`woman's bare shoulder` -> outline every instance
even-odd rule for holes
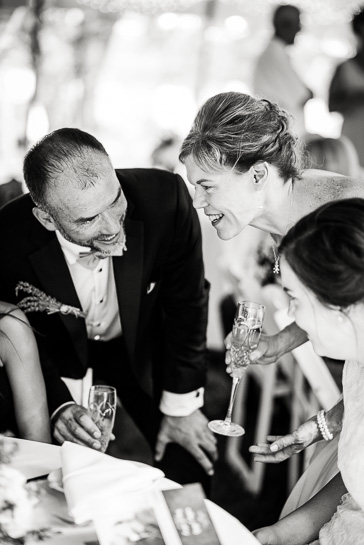
[[[0,313],[3,314],[7,314],[11,312],[15,312],[20,309],[15,305],[14,304],[2,301],[0,301]]]
[[[303,171],[301,176],[300,181],[305,182],[309,182],[321,180],[332,181],[338,180],[342,181],[347,180],[353,180],[353,178],[337,173],[324,170],[316,169],[308,169]]]
[[[295,187],[298,191],[303,192],[309,191],[312,196],[316,196],[322,202],[344,198],[359,197],[364,199],[364,183],[361,179],[345,176],[337,173],[320,170],[310,169],[303,172],[301,179],[296,182]]]
[[[24,329],[24,328],[29,329],[29,323],[23,311],[19,309],[16,305],[6,302],[0,301],[0,330],[6,332],[13,331],[15,332]]]

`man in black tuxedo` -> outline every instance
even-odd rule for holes
[[[206,374],[205,353],[208,294],[208,284],[204,278],[199,222],[184,182],[178,175],[155,169],[128,169],[115,171],[103,146],[92,136],[80,130],[64,128],[47,135],[28,152],[24,161],[24,178],[30,192],[5,206],[0,212],[0,228],[3,235],[0,280],[0,298],[17,304],[28,294],[14,290],[19,281],[26,282],[62,303],[61,311],[53,314],[34,310],[27,315],[36,332],[56,441],[69,440],[100,449],[99,432],[83,408],[75,403],[60,376],[82,379],[88,367],[93,367],[94,378],[115,386],[122,403],[155,450],[155,458],[168,477],[183,482],[202,481],[213,473],[213,462],[216,457],[216,442],[201,411]],[[87,318],[68,313],[66,305],[82,310]]]

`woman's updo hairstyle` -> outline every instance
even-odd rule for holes
[[[279,251],[301,282],[312,292],[322,304],[338,307],[344,309],[359,302],[364,302],[364,199],[354,198],[334,201],[326,204],[301,219],[287,233],[280,244]]]
[[[277,105],[265,99],[260,99],[238,92],[226,92],[214,96],[207,100],[198,112],[188,136],[184,139],[179,157],[182,163],[190,154],[203,171],[218,170],[223,167],[229,169],[234,168],[239,172],[245,172],[258,161],[265,161],[275,166],[283,180],[299,177],[300,171],[298,144],[298,138],[291,132],[289,115]]]

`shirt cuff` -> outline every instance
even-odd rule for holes
[[[163,391],[159,408],[164,415],[171,416],[182,417],[187,416],[203,406],[204,402],[204,388],[202,387],[186,394],[178,394],[166,391]]]
[[[59,406],[52,414],[50,418],[51,422],[53,422],[53,421],[58,414],[61,409],[69,405],[75,404],[75,402],[73,401],[69,401]]]

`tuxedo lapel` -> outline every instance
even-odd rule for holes
[[[30,255],[29,259],[44,291],[48,295],[55,298],[61,303],[81,308],[66,262],[56,236],[51,236],[53,237],[39,249]],[[87,333],[84,318],[77,318],[72,315],[64,315],[59,312],[59,316],[69,333],[71,337],[79,357],[83,364],[87,365]]]
[[[140,221],[132,220],[127,218],[125,222],[125,226],[127,237],[127,250],[123,256],[113,258],[114,273],[123,335],[127,351],[130,358],[132,358],[135,346],[140,304],[143,263],[144,224]]]

